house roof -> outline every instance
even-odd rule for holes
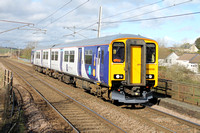
[[[177,59],[178,60],[190,60],[199,54],[186,53],[184,54]]]
[[[166,48],[159,47],[159,54],[158,58],[160,59],[164,59],[172,53],[172,51],[170,49]]]
[[[198,53],[194,58],[190,60],[190,63],[200,63],[200,55]]]
[[[198,50],[198,49],[194,44],[192,45],[191,45],[189,49],[194,51],[195,52],[199,51]]]

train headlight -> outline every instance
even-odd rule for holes
[[[152,74],[147,74],[146,77],[146,79],[154,79],[154,75]]]
[[[114,79],[123,79],[124,75],[123,77],[123,74],[115,74],[114,77]]]

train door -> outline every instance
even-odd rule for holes
[[[41,66],[43,66],[43,50],[41,50],[41,55],[40,56],[41,62]]]
[[[60,49],[60,57],[58,61],[60,62],[60,71],[62,71],[63,58],[63,49]]]
[[[78,51],[78,75],[81,76],[83,75],[81,75],[81,71],[82,67],[81,69],[82,61],[82,48],[79,48]]]
[[[133,46],[135,45],[131,46],[131,65],[130,63],[131,67],[130,68],[131,72],[130,83],[135,84],[140,84],[141,82],[141,63],[142,65],[141,60],[141,46]]]
[[[100,62],[101,52],[101,48],[99,47],[97,47],[97,51],[96,64],[96,77],[99,82],[100,80]]]
[[[146,83],[146,46],[144,41],[142,40],[132,39],[128,39],[126,43],[127,56],[126,57],[126,79],[128,82],[128,84],[144,86]]]

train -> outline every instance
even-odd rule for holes
[[[154,99],[152,89],[157,86],[158,82],[158,44],[155,40],[145,37],[139,35],[129,34],[120,34],[116,35],[112,35],[98,38],[88,39],[60,44],[52,45],[44,47],[37,47],[31,51],[31,61],[36,71],[46,74],[66,83],[73,84],[77,87],[82,88],[93,94],[106,100],[110,100],[112,102],[126,104],[142,104],[147,103],[153,99]]]

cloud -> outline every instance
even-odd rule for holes
[[[47,30],[46,34],[40,31],[33,31],[31,27],[25,27],[22,29],[30,29],[28,30],[24,30],[20,29],[11,31],[0,35],[5,40],[10,40],[18,44],[22,44],[25,42],[34,41],[38,41],[46,45],[49,43],[53,43],[64,42],[72,40],[77,40],[84,39],[83,35],[88,38],[92,38],[96,37],[97,32],[90,29],[97,29],[98,15],[100,6],[104,7],[103,8],[102,15],[103,18],[111,16],[116,14],[147,5],[154,2],[152,2],[145,0],[128,0],[124,1],[108,0],[103,0],[99,1],[95,0],[91,0],[87,3],[79,8],[70,13],[67,13],[88,0],[77,1],[79,0],[74,0],[69,4],[60,10],[50,17],[47,17],[68,2],[71,0],[66,1],[44,0],[0,0],[0,19],[4,19],[8,20],[28,22],[35,24],[35,28]],[[176,24],[185,22],[185,19],[192,19],[196,21],[200,20],[192,17],[186,17],[182,18],[167,19],[150,21],[135,22],[127,24],[128,23],[102,24],[102,36],[113,34],[123,33],[127,33],[127,31],[134,34],[143,33],[149,36],[153,34],[170,42],[174,42],[174,39],[169,37],[171,33],[166,32],[163,37],[159,35],[159,29],[165,26],[169,23],[176,23]],[[160,11],[154,12],[144,15],[139,15],[149,12],[157,10],[175,3],[182,2],[181,0],[166,0],[161,3],[144,8],[138,9],[106,19],[102,19],[102,21],[116,21],[120,20],[124,18],[139,19],[147,18],[156,17],[193,11],[193,8],[188,8],[191,6],[195,7],[195,9],[199,9],[199,0],[195,0],[183,6],[178,6]],[[17,27],[24,25],[22,24],[6,23],[0,22],[1,31]],[[75,32],[87,27],[87,30],[83,30],[74,36],[69,36],[74,32],[74,28],[68,29],[62,27],[72,27],[75,26]],[[178,28],[178,30],[187,30],[185,24],[183,28]],[[172,29],[171,31],[177,30],[175,25],[175,27],[169,27]],[[95,24],[93,26],[89,27],[91,24]],[[141,16],[133,17],[137,15]],[[36,32],[38,34],[32,34]]]

